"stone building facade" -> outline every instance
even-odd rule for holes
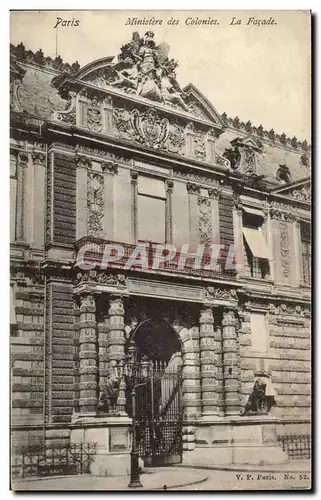
[[[11,205],[10,277],[11,406],[11,428],[13,444],[68,443],[71,438],[105,440],[108,453],[113,453],[113,443],[120,439],[127,451],[130,420],[125,415],[97,418],[97,401],[111,362],[123,357],[131,331],[147,318],[168,325],[180,344],[183,367],[183,462],[193,456],[210,454],[212,461],[231,461],[230,450],[240,438],[241,451],[245,441],[253,439],[244,429],[263,429],[263,443],[267,443],[272,422],[279,434],[310,432],[310,296],[311,264],[310,215],[311,201],[309,144],[220,114],[193,83],[181,90],[174,74],[176,63],[156,51],[152,33],[121,48],[116,64],[112,57],[96,60],[84,67],[45,57],[41,50],[34,54],[22,45],[11,46],[10,86],[11,98],[10,181]],[[278,405],[267,415],[242,415],[257,376],[272,382]],[[166,259],[155,271],[153,265],[157,244],[167,245],[167,252],[177,249],[178,254]],[[111,265],[101,265],[103,248],[117,243],[124,253],[118,260],[110,255]],[[198,262],[195,257],[200,245],[208,256],[207,265]],[[217,264],[211,266],[211,245],[220,245]],[[138,264],[128,267],[128,260],[138,246],[143,253],[135,255]],[[155,333],[150,349],[159,342]],[[87,268],[78,259],[85,256]],[[179,267],[178,258],[186,259]]]

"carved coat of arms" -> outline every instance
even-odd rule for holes
[[[155,148],[159,148],[161,144],[165,142],[168,136],[169,130],[169,121],[165,118],[161,118],[153,109],[149,109],[146,113],[140,114],[138,110],[133,110],[131,118],[132,120],[132,125],[139,141],[151,147]]]

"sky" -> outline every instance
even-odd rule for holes
[[[171,47],[169,57],[178,60],[177,78],[181,86],[192,83],[209,99],[219,113],[226,112],[229,117],[237,116],[243,121],[251,121],[254,126],[262,125],[266,129],[273,128],[276,133],[295,136],[300,140],[306,139],[310,142],[311,122],[310,77],[311,71],[310,16],[308,11],[97,11],[22,11],[10,12],[10,42],[16,45],[22,41],[26,48],[35,51],[41,48],[46,56],[55,57],[56,50],[65,62],[72,63],[77,60],[81,66],[99,58],[117,54],[122,44],[130,41],[133,32],[138,30],[142,37],[147,30],[154,30],[156,43],[167,42]],[[126,25],[127,19],[132,17],[162,20],[162,26],[136,26]],[[218,24],[198,26],[185,24],[186,18],[216,20]],[[79,20],[79,26],[61,26],[54,28],[58,17],[64,20]],[[250,16],[259,21],[274,19],[274,25],[247,24]],[[166,24],[172,18],[180,20],[178,25]],[[242,24],[235,24],[239,18]]]

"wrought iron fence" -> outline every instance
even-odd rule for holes
[[[63,475],[73,475],[90,473],[90,465],[96,453],[97,443],[81,443],[70,444],[65,447],[55,448],[51,448],[40,446],[18,446],[12,447],[11,454],[11,470],[12,478],[22,478],[35,476],[37,477]]]
[[[311,459],[311,435],[284,435],[282,436],[278,436],[278,440],[281,444],[283,449],[288,455],[290,459],[294,459],[298,460],[303,459]]]

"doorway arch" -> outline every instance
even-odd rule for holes
[[[142,458],[150,465],[163,465],[180,462],[182,458],[182,429],[183,403],[181,390],[182,386],[182,343],[178,332],[167,322],[163,318],[151,317],[140,322],[129,335],[127,348],[130,342],[134,341],[138,351],[138,360],[146,356],[152,365],[148,379],[144,381],[138,381],[138,385],[135,391],[136,401],[137,440],[136,444]],[[130,402],[128,402],[128,415],[133,416]]]

